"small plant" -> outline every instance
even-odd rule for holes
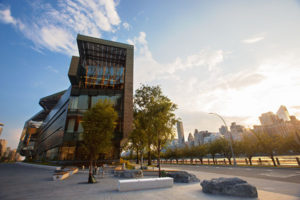
[[[167,172],[165,170],[161,170],[163,171],[160,171],[160,177],[167,177]]]

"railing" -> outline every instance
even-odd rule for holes
[[[185,159],[180,158],[179,160],[178,158],[178,162],[174,159],[161,159],[161,164],[177,164],[198,165],[202,165],[200,164],[207,165],[229,165],[229,160],[226,158],[215,158],[215,163],[214,163],[212,158],[203,158],[202,163],[201,163],[199,159],[194,159],[193,158],[192,163],[190,158],[183,158]],[[291,167],[300,167],[300,155],[296,155],[298,156],[274,156],[276,166]],[[270,157],[263,156],[259,157],[258,156],[252,158],[252,165],[255,166],[274,166],[273,162]],[[250,166],[250,162],[248,158],[236,158],[237,165],[244,166]],[[157,164],[157,160],[153,160],[153,163]],[[233,164],[233,159],[231,159],[231,164]]]

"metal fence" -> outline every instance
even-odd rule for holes
[[[298,156],[274,156],[275,162],[277,166],[292,167],[300,167],[300,155],[296,155]],[[167,159],[161,159],[161,163],[163,164],[189,164],[200,165],[201,163],[199,159],[181,158],[182,159],[178,159],[178,163],[175,159],[171,159],[165,160]],[[257,156],[252,158],[252,165],[257,166],[272,166],[274,165],[270,157],[262,156]],[[208,165],[229,165],[229,160],[226,158],[215,158],[215,163],[213,163],[213,159],[211,158],[203,158],[203,163],[201,164]],[[237,165],[242,165],[240,166],[246,165],[250,165],[249,159],[244,157],[242,158],[236,158]],[[153,162],[157,164],[157,160],[153,160],[155,161]],[[233,164],[233,159],[231,159],[231,163]]]

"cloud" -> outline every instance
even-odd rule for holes
[[[300,110],[300,105],[294,105],[296,106],[291,106],[291,108],[295,109]]]
[[[3,23],[7,24],[11,24],[16,27],[22,30],[23,28],[24,30],[24,25],[21,21],[16,19],[13,16],[12,18],[11,12],[9,7],[6,7],[0,4],[0,21]]]
[[[46,69],[57,74],[59,73],[59,71],[53,67],[51,66],[47,66]]]
[[[300,60],[297,53],[284,52],[279,56],[268,55],[262,58],[247,68],[243,67],[227,71],[227,67],[237,55],[233,51],[229,57],[226,51],[219,49],[214,50],[208,49],[203,49],[185,57],[176,56],[172,61],[163,64],[154,58],[150,49],[145,32],[142,32],[137,36],[127,41],[135,46],[135,88],[141,83],[145,83],[153,85],[160,85],[166,95],[170,97],[179,107],[177,112],[179,117],[183,118],[184,123],[190,132],[197,128],[201,130],[205,129],[217,131],[221,123],[217,122],[208,122],[206,113],[215,112],[223,116],[229,125],[233,121],[248,126],[255,124],[259,124],[258,117],[261,113],[271,111],[277,111],[280,105],[285,105],[289,108],[293,106],[298,105],[297,101],[300,97],[295,91],[300,91],[300,81],[297,77],[300,73]],[[196,118],[192,121],[193,116]],[[219,125],[213,126],[218,123]]]
[[[244,70],[237,73],[232,74],[228,76],[223,80],[225,81],[220,80],[220,84],[217,87],[225,89],[242,89],[249,86],[257,84],[262,81],[264,80],[265,76],[264,76],[261,74],[254,72],[254,73],[248,70]]]
[[[166,64],[160,63],[155,59],[153,57],[148,45],[145,32],[140,32],[138,36],[137,36],[132,39],[128,39],[127,42],[130,44],[135,45],[135,77],[137,77],[135,83],[137,87],[141,83],[148,83],[159,80],[170,79],[178,79],[177,73],[184,73],[187,69],[202,68],[208,71],[217,71],[217,66],[224,61],[225,52],[221,50],[202,50],[185,58],[177,57],[171,62]]]
[[[23,33],[25,37],[31,40],[34,44],[34,49],[40,50],[45,49],[56,52],[64,53],[68,55],[78,55],[75,38],[77,33],[97,37],[101,37],[101,32],[115,32],[121,22],[120,18],[116,10],[117,4],[112,0],[67,0],[65,1],[59,1],[55,8],[50,4],[48,3],[43,4],[38,2],[32,3],[32,16],[26,16],[31,20],[25,19],[18,19],[12,16],[11,13],[10,8],[2,6],[0,8],[0,18],[3,23],[11,24],[19,29]]]
[[[0,10],[0,19],[3,23],[16,25],[17,23],[17,22],[11,15],[10,9],[9,8],[5,8],[2,10]]]
[[[242,40],[243,43],[249,44],[256,43],[264,39],[266,37],[260,36],[255,36],[257,37],[253,37]]]
[[[122,24],[125,29],[128,30],[129,30],[131,26],[130,25],[129,23],[125,22]]]

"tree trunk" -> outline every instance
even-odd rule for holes
[[[176,164],[178,164],[178,159],[176,159]]]
[[[143,170],[143,161],[144,163],[143,156],[143,149],[141,152],[141,170]]]
[[[251,167],[252,165],[252,156],[250,156],[248,157],[250,165]]]
[[[232,165],[231,160],[231,158],[227,158],[229,162],[229,165]]]
[[[203,158],[199,158],[201,165],[203,165]]]
[[[213,164],[215,165],[215,160],[214,156],[212,156],[213,160]]]
[[[193,164],[193,158],[190,159],[190,164]]]
[[[92,174],[92,160],[90,160],[89,171],[89,176],[93,175]]]
[[[93,163],[92,159],[90,159],[89,174],[88,183],[95,183],[96,181],[93,175],[92,174],[92,169]]]
[[[138,150],[136,151],[137,155],[136,160],[136,164],[139,164],[139,151]]]
[[[150,144],[148,147],[148,165],[152,165],[151,154]]]
[[[270,156],[272,160],[274,166],[276,167],[276,163],[273,155]]]
[[[158,148],[158,163],[159,173],[159,177],[161,177],[161,172],[160,159],[160,148]]]

